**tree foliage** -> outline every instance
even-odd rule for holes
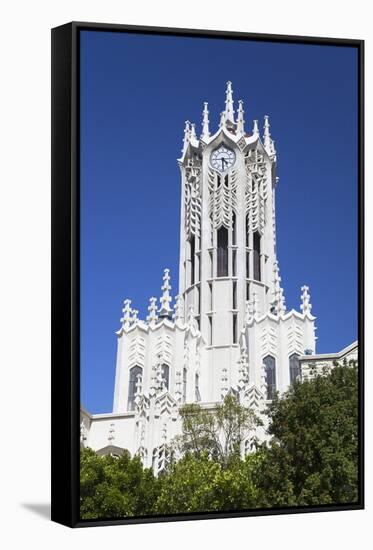
[[[151,470],[143,467],[139,457],[133,457],[126,451],[118,458],[110,456],[100,457],[90,449],[81,449],[81,518],[88,519],[198,512],[240,510],[264,507],[331,504],[356,502],[358,497],[358,378],[357,367],[336,366],[332,372],[303,383],[295,382],[283,396],[275,398],[268,409],[270,443],[263,443],[243,460],[240,450],[249,431],[260,422],[253,412],[243,407],[233,395],[228,395],[222,404],[209,411],[197,405],[186,405],[181,410],[183,426],[182,435],[173,443],[181,453],[180,460],[173,460],[156,479]]]
[[[255,475],[261,495],[261,504],[267,506],[300,505],[313,505],[356,502],[358,494],[358,374],[356,366],[351,367],[337,366],[326,376],[320,375],[309,381],[301,383],[296,381],[282,397],[277,397],[269,407],[269,433],[272,437],[271,443],[261,446],[262,461]]]
[[[242,445],[251,430],[262,423],[253,411],[241,405],[234,395],[228,394],[223,401],[211,410],[205,409],[197,404],[188,404],[183,406],[180,411],[182,422],[182,434],[175,439],[174,443],[181,454],[190,453],[198,455],[205,452],[209,457],[218,461],[222,466],[226,466],[232,456],[239,457]]]

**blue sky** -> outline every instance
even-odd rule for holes
[[[232,80],[235,100],[244,99],[246,127],[251,131],[251,120],[258,119],[262,128],[264,115],[269,115],[278,155],[277,222],[278,259],[288,308],[299,308],[301,284],[309,284],[314,313],[317,317],[317,352],[337,351],[357,338],[357,50],[351,47],[282,44],[263,42],[81,31],[81,401],[92,413],[109,412],[112,406],[117,342],[115,332],[119,327],[123,300],[128,297],[145,318],[149,296],[159,296],[163,269],[170,267],[173,294],[177,294],[179,241],[180,177],[176,160],[180,155],[185,119],[196,122],[199,134],[203,101],[209,101],[210,127],[215,131],[224,105],[226,80]]]

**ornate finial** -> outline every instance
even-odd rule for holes
[[[177,295],[176,298],[174,310],[174,318],[176,322],[179,319],[184,319],[184,305],[183,296],[181,295]]]
[[[209,125],[209,117],[208,119],[209,114],[208,107],[208,103],[204,102],[203,118],[201,139],[207,140],[210,136]]]
[[[245,130],[244,129],[244,125],[245,121],[244,120],[244,116],[243,101],[241,100],[238,101],[239,105],[237,119],[237,134],[244,134]]]
[[[109,428],[108,441],[111,445],[115,438],[115,427],[114,423],[111,423]]]
[[[311,305],[310,300],[309,287],[305,285],[301,287],[302,294],[301,297],[302,302],[301,303],[300,308],[303,314],[310,313],[312,308],[312,303]]]
[[[124,303],[124,307],[122,310],[123,316],[120,320],[121,324],[122,322],[122,327],[126,329],[129,328],[132,321],[132,310],[130,306],[131,306],[131,300],[125,298]]]
[[[157,323],[158,319],[157,310],[157,298],[155,297],[151,297],[149,303],[150,301],[148,308],[149,313],[146,319],[149,324],[153,326],[153,325]]]
[[[184,135],[183,142],[182,153],[183,155],[186,151],[190,140],[190,133],[191,131],[190,126],[190,122],[188,121],[185,122]]]
[[[253,137],[257,138],[259,137],[258,120],[254,120],[253,123],[254,123],[253,125],[253,129],[252,134],[253,132]]]
[[[226,115],[225,111],[222,111],[221,114],[220,119],[219,128],[223,128],[225,126],[226,120]]]
[[[160,301],[161,305],[159,311],[159,317],[170,317],[172,311],[170,305],[171,300],[170,292],[171,288],[170,281],[169,269],[165,269],[163,277],[163,284],[161,288],[162,292],[162,297],[161,295]]]
[[[228,121],[234,123],[234,119],[233,98],[233,93],[231,80],[227,82],[226,94],[225,107],[226,121]]]
[[[195,123],[191,123],[190,139],[194,141],[198,141],[195,128]]]
[[[138,320],[138,315],[139,311],[135,309],[133,309],[132,312],[132,324],[137,324]]]

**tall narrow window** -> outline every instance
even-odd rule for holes
[[[223,225],[217,232],[217,276],[220,277],[228,276],[228,231]]]
[[[250,287],[249,282],[246,286],[246,300],[249,300],[250,298]]]
[[[276,362],[274,357],[268,354],[263,360],[265,367],[266,374],[267,394],[267,399],[271,401],[274,397],[276,390]]]
[[[201,400],[200,392],[199,387],[199,376],[196,372],[195,377],[195,401],[197,401],[197,402]]]
[[[142,374],[142,368],[138,366],[135,366],[130,369],[129,374],[129,378],[128,401],[128,410],[134,410],[135,406],[135,400],[136,388],[138,381],[138,377],[143,375]]]
[[[249,221],[247,216],[246,219],[245,227],[246,231],[246,247],[249,247]]]
[[[237,309],[237,283],[234,281],[233,280],[232,287],[232,309]]]
[[[299,357],[298,355],[294,353],[289,358],[290,381],[290,383],[293,383],[300,375],[300,368]]]
[[[236,245],[236,215],[234,211],[232,214],[232,245]]]
[[[193,285],[195,281],[195,238],[196,237],[192,236],[189,241],[190,265],[190,285]]]
[[[233,338],[233,343],[236,344],[237,342],[237,314],[234,313],[233,316],[232,320]]]
[[[248,251],[246,253],[246,278],[250,278],[250,255]]]
[[[253,256],[254,264],[254,279],[260,281],[261,279],[260,255],[261,241],[260,234],[256,231],[253,235],[253,248],[254,258]]]
[[[237,274],[236,262],[237,258],[237,253],[235,249],[233,249],[232,252],[232,276],[236,276]]]
[[[185,404],[186,400],[187,384],[187,370],[184,366],[183,371],[183,401]]]
[[[200,287],[199,285],[195,287],[196,291],[196,306],[195,310],[197,315],[200,314],[201,309],[201,298]]]
[[[165,387],[168,391],[169,387],[169,367],[167,364],[163,364],[162,367],[162,378],[164,382],[165,386]]]

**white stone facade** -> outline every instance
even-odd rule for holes
[[[230,391],[239,396],[239,401],[261,412],[275,391],[284,392],[292,380],[301,374],[300,359],[314,360],[316,337],[308,286],[302,286],[300,311],[286,309],[276,250],[275,198],[278,182],[276,175],[276,150],[270,134],[269,118],[265,116],[263,136],[259,134],[258,123],[254,120],[252,132],[245,131],[243,102],[239,101],[235,117],[232,86],[228,81],[225,105],[219,127],[214,133],[210,133],[208,104],[204,104],[201,136],[197,137],[195,126],[186,121],[182,153],[178,161],[181,173],[181,201],[179,293],[172,304],[169,269],[164,271],[160,302],[150,297],[149,313],[146,320],[140,320],[130,301],[125,299],[120,328],[117,333],[118,343],[113,413],[93,415],[82,409],[81,442],[102,453],[124,448],[141,455],[145,465],[160,471],[167,460],[167,444],[182,429],[177,409],[184,403],[198,402],[204,407],[213,407]],[[263,428],[251,436],[264,437]]]

